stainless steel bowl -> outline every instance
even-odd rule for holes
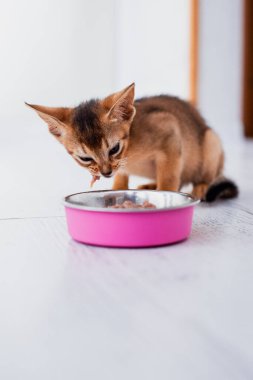
[[[193,199],[189,194],[161,191],[132,190],[122,191],[112,191],[97,191],[87,192],[69,195],[65,199],[65,207],[69,232],[74,239],[80,242],[101,246],[122,247],[147,247],[168,244],[184,240],[190,235],[194,206],[200,201]],[[147,201],[155,205],[156,209],[146,208],[112,208],[112,206],[122,204],[126,199],[138,204]]]
[[[110,190],[104,191],[92,191],[73,194],[65,197],[64,202],[65,206],[71,208],[76,208],[82,210],[119,213],[126,212],[159,212],[165,210],[170,210],[188,207],[199,203],[199,200],[194,199],[191,195],[183,193],[166,191],[144,190],[134,190],[114,191]],[[125,200],[129,200],[137,204],[143,204],[144,200],[156,205],[156,209],[140,208],[127,208],[129,209],[111,208],[113,206],[122,204]]]

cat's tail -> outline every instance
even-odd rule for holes
[[[222,176],[220,176],[211,183],[207,190],[205,197],[205,201],[208,202],[213,202],[218,199],[221,199],[234,198],[238,196],[239,191],[237,186],[233,181]]]

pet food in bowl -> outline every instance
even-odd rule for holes
[[[189,237],[191,230],[194,207],[199,201],[194,199],[189,195],[184,193],[164,191],[141,190],[109,191],[93,191],[74,194],[70,195],[65,198],[65,205],[67,221],[69,232],[73,239],[83,243],[102,246],[121,247],[148,247],[168,244],[183,240]]]

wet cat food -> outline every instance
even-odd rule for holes
[[[119,209],[121,208],[126,209],[131,208],[137,209],[135,208],[142,209],[146,209],[155,208],[157,207],[153,204],[147,201],[145,201],[141,204],[134,203],[133,201],[129,200],[125,200],[122,204],[118,204],[111,206],[107,206],[111,208],[115,208]]]
[[[92,188],[95,182],[100,179],[100,177],[95,175],[93,175],[90,183],[90,188]]]

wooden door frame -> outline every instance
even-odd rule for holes
[[[198,99],[198,82],[199,60],[199,0],[191,0],[190,7],[190,67],[189,80],[190,84],[189,89],[189,97],[190,101],[193,105],[197,105]]]
[[[253,137],[253,26],[253,0],[244,0],[244,7],[243,28],[244,26],[243,35],[243,79],[242,102],[242,119],[244,127],[244,135],[247,137]]]

